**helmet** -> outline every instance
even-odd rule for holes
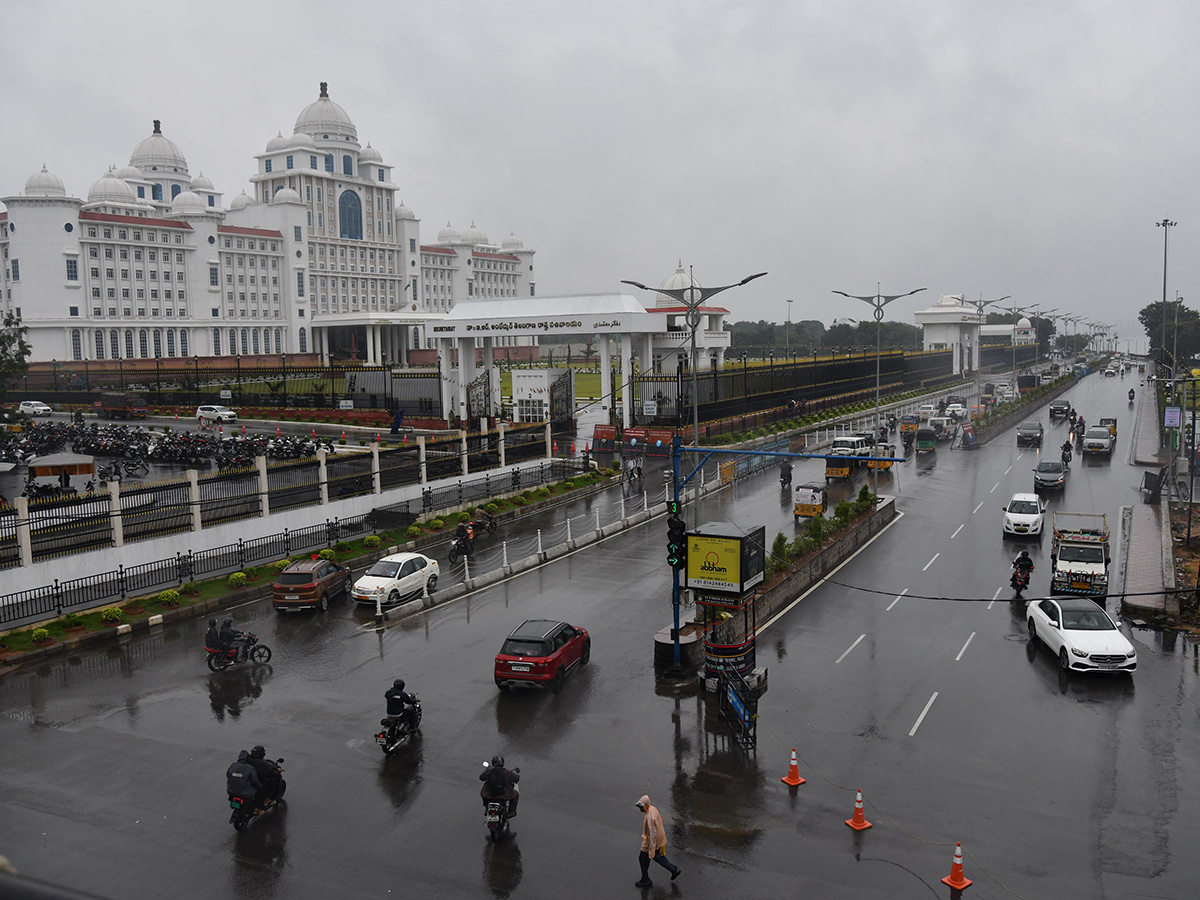
[[[216,627],[217,625],[217,620],[214,618],[210,618],[208,622],[209,627]]]
[[[233,622],[232,617],[227,617],[222,620],[222,625],[227,626],[232,626]]]
[[[497,755],[492,758],[491,765],[496,768],[503,769],[505,762],[503,756]]]
[[[260,759],[265,757],[265,748],[261,745],[255,745],[250,752],[251,758],[258,758]]]
[[[1022,550],[1019,555],[1019,557],[1025,559],[1029,558],[1029,555],[1027,550]]]
[[[393,687],[397,690],[403,691],[405,687],[405,681],[402,679],[395,679],[393,683]]]

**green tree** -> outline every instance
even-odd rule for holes
[[[31,353],[31,347],[26,340],[28,329],[14,313],[8,312],[4,317],[0,330],[0,402],[6,402],[8,390],[25,376],[28,370],[28,360]]]
[[[1172,353],[1181,361],[1186,362],[1193,359],[1200,351],[1200,314],[1180,302],[1170,301],[1165,305],[1167,341],[1165,360],[1170,364]],[[1146,305],[1137,316],[1146,331],[1152,354],[1157,354],[1161,349],[1162,330],[1164,306],[1160,301]]]

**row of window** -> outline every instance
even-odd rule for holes
[[[176,329],[139,329],[136,333],[137,342],[135,355],[135,331],[129,328],[122,333],[114,329],[107,332],[100,330],[94,331],[94,358],[98,360],[128,358],[155,358],[165,356],[174,358],[177,354],[176,338],[178,333],[178,356],[185,357],[189,355],[189,334],[187,329],[180,329],[177,334]],[[71,333],[72,358],[77,361],[83,360],[83,330],[74,328]]]
[[[232,328],[228,329],[228,343],[223,345],[224,331],[219,328],[212,328],[213,356],[257,355],[261,353],[282,353],[286,352],[283,340],[283,329],[276,328],[273,332],[269,329],[243,329]],[[307,352],[307,338],[306,329],[300,328],[298,334],[299,353]],[[270,349],[272,333],[274,338],[274,350]],[[227,353],[223,351],[223,346],[228,348]]]
[[[146,280],[145,270],[137,268],[134,272],[134,280],[142,281]],[[108,267],[104,269],[105,279],[115,279],[115,268]],[[89,268],[91,278],[100,279],[100,270],[98,266]],[[165,283],[169,283],[172,279],[172,271],[163,271],[161,280]],[[159,270],[149,270],[149,281],[159,281]],[[122,267],[120,276],[122,280],[130,280],[130,270]],[[185,273],[180,271],[174,274],[175,280],[181,282],[186,280]],[[68,280],[71,280],[71,266],[67,265]],[[66,262],[73,262],[73,259]]]
[[[98,237],[98,231],[104,239],[113,239],[114,229],[110,227],[97,228],[97,226],[87,226],[88,237],[93,238]],[[122,240],[128,240],[130,232],[126,229],[116,229],[117,239]],[[157,232],[148,229],[145,233],[145,241],[152,243],[156,241]],[[143,231],[140,229],[132,229],[132,241],[143,241]],[[172,239],[171,232],[163,231],[161,235],[161,243],[170,243]],[[179,233],[174,233],[173,238],[175,244],[183,244],[183,235]]]
[[[121,300],[133,299],[142,300],[146,299],[146,289],[139,288],[134,291],[135,297],[131,297],[131,288],[121,288]],[[182,289],[175,291],[167,289],[162,291],[162,299],[167,300],[177,299],[181,301],[186,300],[186,292]],[[93,286],[91,290],[91,299],[97,300],[102,298],[101,287]],[[116,299],[116,288],[110,287],[105,290],[104,296],[108,299]],[[154,300],[160,299],[160,290],[152,287],[149,291],[149,299]]]
[[[150,311],[151,317],[158,317],[163,314],[167,317],[175,317],[176,309],[172,307],[165,308],[153,307]],[[92,318],[104,318],[104,308],[95,305],[92,309]],[[72,305],[69,309],[69,317],[79,317],[79,307]],[[107,317],[117,317],[117,309],[114,305],[107,308]],[[182,307],[177,310],[179,318],[187,318],[187,309]],[[132,317],[132,308],[123,307],[123,317]],[[139,317],[145,317],[147,311],[145,307],[139,307],[137,311]]]
[[[224,249],[246,249],[251,251],[255,251],[255,239],[250,239],[224,237],[223,244]],[[277,252],[277,241],[270,241],[258,240],[257,245],[259,251],[265,251],[269,248],[271,252]],[[296,240],[302,239],[297,229]]]

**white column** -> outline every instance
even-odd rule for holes
[[[499,418],[501,401],[501,384],[500,375],[494,361],[494,355],[495,337],[485,336],[483,342],[483,361],[484,371],[488,373],[489,405],[495,413],[496,418]]]
[[[454,415],[453,396],[451,389],[453,376],[455,371],[452,365],[452,357],[453,339],[447,338],[435,338],[435,347],[440,359],[441,375],[440,388],[443,414],[447,421],[451,421]]]
[[[631,360],[631,335],[620,335],[621,373],[622,384],[621,417],[623,426],[628,428],[631,424],[631,406],[632,388],[628,383],[632,367]]]
[[[611,354],[608,334],[601,334],[601,353],[601,410],[611,413],[611,395],[612,387]]]

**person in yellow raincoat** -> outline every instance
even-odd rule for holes
[[[671,880],[674,881],[681,873],[681,869],[670,862],[665,855],[666,836],[662,818],[657,808],[651,805],[648,795],[643,795],[636,803],[637,808],[643,812],[643,826],[641,848],[639,859],[642,879],[635,884],[639,887],[648,887],[652,885],[649,875],[649,864],[651,859],[671,872]]]

